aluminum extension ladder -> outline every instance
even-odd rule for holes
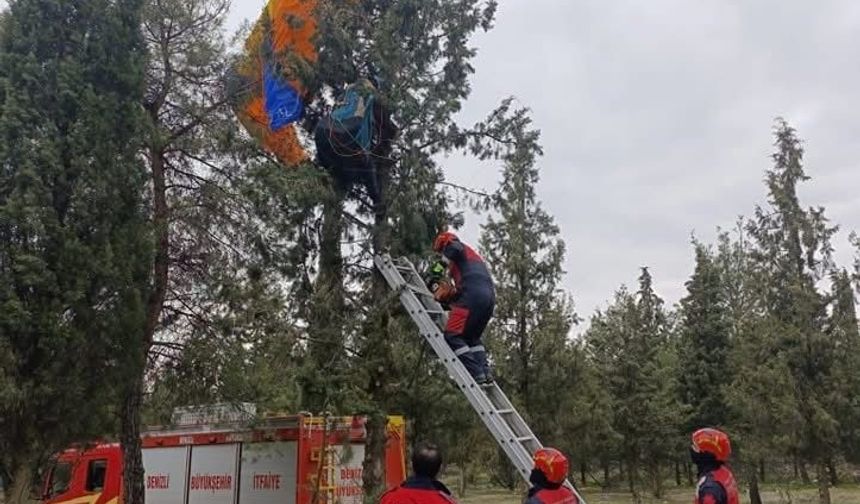
[[[435,301],[424,280],[407,258],[392,259],[389,255],[378,255],[373,258],[375,265],[392,290],[399,294],[402,304],[418,327],[421,335],[426,340],[442,362],[448,372],[508,458],[527,483],[533,466],[533,454],[543,446],[530,428],[501,389],[496,383],[478,385],[444,339],[443,328],[448,315],[439,303]],[[564,484],[576,494],[581,504],[586,503],[575,487],[567,479]]]

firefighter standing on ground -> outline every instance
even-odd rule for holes
[[[697,486],[694,504],[739,504],[739,495],[736,482],[730,468],[726,465],[731,454],[731,447],[728,435],[716,429],[705,428],[697,431],[692,434],[691,458],[697,467],[699,480]]]
[[[461,242],[455,234],[450,232],[442,232],[436,238],[433,245],[434,252],[440,253],[453,281],[453,285],[444,281],[438,282],[433,296],[442,304],[450,304],[451,308],[444,334],[447,342],[472,376],[479,383],[491,383],[492,379],[486,350],[481,341],[481,336],[493,314],[495,306],[495,290],[492,278],[484,261],[472,248]]]
[[[579,500],[574,492],[563,485],[567,477],[569,469],[569,462],[563,453],[553,448],[543,448],[534,453],[534,468],[530,476],[529,481],[533,486],[528,492],[525,504],[579,504]]]
[[[380,504],[457,504],[447,487],[436,479],[441,468],[442,459],[439,449],[433,444],[423,444],[415,450],[412,456],[413,475],[400,485],[382,495]]]

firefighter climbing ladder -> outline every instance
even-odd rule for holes
[[[519,473],[527,482],[533,466],[533,454],[542,447],[541,443],[498,385],[494,383],[482,385],[477,384],[445,341],[442,329],[448,315],[439,303],[435,301],[421,276],[410,261],[404,258],[394,259],[387,255],[376,255],[373,262],[393,291],[398,292],[402,304],[417,325],[421,334],[438,356],[450,375]],[[581,503],[585,502],[570,482],[564,484],[576,493]]]

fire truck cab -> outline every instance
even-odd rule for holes
[[[244,421],[217,425],[198,424],[175,428],[150,430],[142,434],[145,493],[148,504],[362,504],[362,468],[366,435],[364,417],[318,418],[298,415],[268,418],[250,423]],[[69,449],[57,455],[47,475],[42,500],[42,504],[116,504],[122,502],[121,496],[123,464],[121,448],[116,442]],[[402,417],[389,417],[385,463],[385,482],[389,489],[405,479],[405,426]]]

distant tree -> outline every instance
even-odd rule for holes
[[[858,429],[860,425],[860,376],[857,372],[860,367],[860,334],[856,310],[856,297],[850,274],[844,269],[833,272],[831,280],[832,288],[830,313],[827,321],[826,332],[834,347],[835,359],[830,388],[827,396],[829,407],[838,423],[838,441],[834,453],[840,453],[853,462],[860,461],[860,435]],[[828,459],[827,464],[831,483],[835,485],[839,483],[834,461]]]
[[[830,239],[837,229],[829,225],[822,208],[802,208],[797,191],[799,184],[809,179],[803,168],[803,149],[794,129],[783,120],[778,120],[775,128],[776,146],[773,168],[768,171],[766,180],[769,193],[769,208],[757,208],[755,217],[748,225],[748,231],[754,243],[752,257],[763,283],[761,292],[768,331],[776,346],[773,359],[783,359],[792,383],[795,399],[794,447],[800,461],[812,463],[816,468],[821,504],[830,504],[829,479],[826,474],[826,463],[832,456],[837,441],[838,423],[826,401],[835,362],[835,350],[832,339],[826,334],[827,299],[818,290],[818,284],[832,268]]]
[[[669,341],[669,330],[662,300],[653,292],[652,277],[644,267],[639,280],[639,289],[635,295],[623,288],[616,293],[614,303],[604,312],[598,312],[585,336],[589,355],[594,361],[603,386],[607,388],[611,399],[612,429],[620,438],[619,453],[626,472],[628,486],[636,501],[641,503],[642,479],[641,470],[643,466],[647,469],[653,492],[659,495],[662,491],[661,463],[671,458],[672,438],[681,429],[677,422],[680,410],[675,382],[676,371],[670,364],[676,361]]]
[[[492,197],[492,206],[496,213],[489,215],[481,235],[481,247],[495,280],[497,293],[497,307],[493,323],[488,333],[488,340],[492,342],[501,380],[510,384],[531,417],[537,419],[543,416],[534,400],[547,388],[556,389],[547,380],[557,356],[563,354],[570,329],[575,319],[569,297],[561,289],[565,246],[553,218],[542,207],[535,192],[540,170],[534,165],[540,153],[539,132],[530,129],[531,121],[525,110],[517,110],[510,119],[513,144],[511,151],[503,156],[505,163],[500,187]]]
[[[720,272],[712,253],[707,247],[695,242],[696,266],[692,277],[686,282],[687,294],[682,300],[679,357],[680,369],[679,384],[683,402],[690,407],[686,428],[688,432],[707,426],[719,427],[725,425],[727,418],[727,408],[723,390],[731,379],[728,363],[730,347],[729,333],[730,329]]]
[[[0,39],[0,190],[0,465],[8,502],[26,502],[29,473],[42,458],[74,441],[85,441],[113,430],[119,388],[134,377],[127,372],[143,359],[131,344],[141,336],[149,282],[148,265],[151,250],[143,203],[144,169],[138,158],[137,141],[143,130],[140,107],[145,50],[139,31],[141,4],[134,0],[77,2],[64,0],[12,0],[9,4]]]
[[[588,414],[587,400],[582,385],[585,369],[580,349],[569,340],[571,330],[576,321],[571,298],[561,287],[565,246],[554,220],[541,205],[536,190],[539,179],[538,158],[542,153],[539,143],[539,132],[533,129],[527,110],[511,110],[512,101],[508,100],[494,113],[495,127],[504,130],[511,143],[501,157],[505,165],[500,186],[489,200],[493,210],[482,230],[481,247],[496,282],[497,302],[495,317],[486,334],[486,340],[491,349],[498,378],[512,394],[513,400],[521,405],[532,427],[545,443],[570,448],[578,445],[574,440],[585,434]],[[515,473],[507,483],[516,483]]]

